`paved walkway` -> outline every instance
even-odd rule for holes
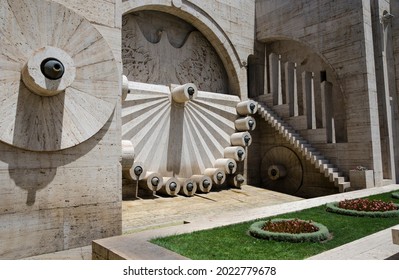
[[[399,189],[399,185],[390,185],[384,187],[358,191],[311,199],[302,199],[249,186],[245,186],[240,190],[223,190],[189,198],[183,197],[147,199],[141,199],[123,202],[123,229],[124,235],[95,241],[118,253],[118,255],[133,259],[184,259],[183,257],[148,242],[151,238],[176,234],[220,226],[303,209],[324,204],[328,202],[364,196]],[[310,259],[398,259],[399,246],[392,243],[389,229],[383,231],[323,253]],[[91,259],[91,245],[71,250],[33,257],[29,259]]]

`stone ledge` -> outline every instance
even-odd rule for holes
[[[147,260],[151,260],[155,259],[160,260],[185,260],[186,258],[178,254],[156,245],[151,243],[144,238],[141,238],[134,234],[127,235],[118,236],[92,241],[92,260],[130,260],[134,259]]]
[[[398,225],[394,227],[393,227],[391,231],[392,231],[392,239],[393,243],[399,245],[399,225]]]

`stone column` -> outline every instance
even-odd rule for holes
[[[321,92],[322,120],[322,124],[324,128],[326,128],[327,143],[336,143],[335,132],[335,128],[333,112],[332,88],[332,83],[331,83],[327,81],[323,81],[321,84]]]
[[[382,26],[382,34],[383,38],[382,43],[382,50],[381,54],[382,58],[383,78],[384,86],[383,96],[380,96],[382,107],[383,121],[385,122],[386,126],[384,133],[381,130],[382,157],[383,159],[383,171],[384,177],[391,179],[396,177],[395,173],[395,169],[393,140],[392,117],[391,103],[391,99],[388,70],[387,53],[388,34],[390,30],[391,19],[388,14],[382,16],[381,24]]]
[[[281,105],[283,102],[282,94],[281,79],[281,56],[273,53],[272,52],[269,56],[270,70],[270,91],[272,95],[273,93],[273,105]]]
[[[286,98],[287,102],[289,105],[289,110],[290,116],[297,116],[299,115],[298,108],[298,100],[297,89],[296,68],[296,63],[290,62],[286,62],[285,65],[285,72],[286,94]]]
[[[265,43],[264,52],[264,90],[263,94],[268,94],[269,92],[269,72],[268,63],[267,48]]]
[[[314,92],[314,73],[306,71],[302,73],[303,99],[304,101],[303,103],[304,109],[304,113],[307,117],[307,125],[308,129],[315,129],[316,127],[315,103]]]

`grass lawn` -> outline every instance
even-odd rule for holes
[[[166,237],[152,240],[151,242],[159,245],[194,260],[261,260],[268,259],[291,260],[304,259],[387,228],[399,224],[399,217],[391,218],[380,218],[358,217],[335,214],[326,211],[326,206],[321,206],[276,216],[272,217],[287,218],[297,218],[307,220],[313,220],[326,226],[332,235],[332,239],[322,243],[295,243],[272,241],[257,239],[248,234],[248,228],[254,221],[231,225],[192,233]],[[386,201],[393,201],[399,204],[399,199],[395,199],[391,197],[391,192],[382,194],[370,196],[369,199],[380,199]]]

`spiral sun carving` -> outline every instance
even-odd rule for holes
[[[189,178],[194,175],[204,174],[205,169],[214,167],[216,160],[224,157],[224,148],[231,146],[231,136],[235,131],[235,121],[237,117],[236,105],[241,100],[235,96],[199,91],[195,98],[187,102],[179,103],[175,102],[171,96],[169,87],[165,86],[150,85],[130,82],[131,92],[123,103],[122,110],[122,139],[131,141],[135,148],[135,161],[142,162],[147,170],[155,171],[166,177]]]
[[[112,51],[103,37],[90,23],[81,16],[57,3],[41,0],[0,0],[0,14],[3,19],[0,26],[0,70],[0,141],[23,149],[35,151],[55,151],[75,146],[90,138],[102,128],[113,113],[118,97],[115,91],[119,85],[119,77],[116,63]]]

